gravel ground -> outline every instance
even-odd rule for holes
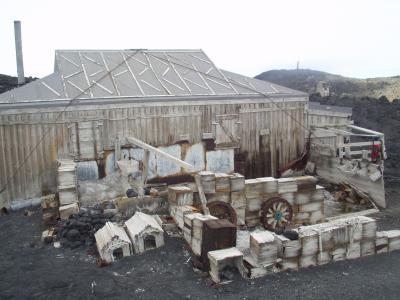
[[[350,261],[340,262],[318,267],[303,269],[297,272],[284,272],[253,280],[236,279],[233,283],[219,286],[214,286],[206,274],[193,271],[189,253],[186,249],[183,239],[167,237],[165,247],[121,260],[105,268],[98,268],[95,263],[95,258],[88,255],[83,248],[72,250],[62,248],[56,249],[49,245],[44,245],[39,241],[42,230],[40,209],[36,209],[32,216],[24,216],[23,211],[15,212],[0,217],[0,299],[86,299],[90,298],[119,299],[202,299],[206,298],[241,299],[277,298],[290,299],[369,299],[375,297],[381,299],[399,299],[400,291],[400,251],[372,256]],[[400,207],[397,203],[399,192],[396,186],[388,186],[389,209],[376,215],[380,229],[389,229],[400,228]]]

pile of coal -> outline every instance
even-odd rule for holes
[[[106,222],[121,222],[121,216],[115,208],[104,209],[100,207],[96,207],[88,209],[81,208],[79,213],[71,215],[68,220],[60,220],[57,226],[57,237],[60,241],[62,246],[73,249],[82,246],[93,246],[95,243],[95,238],[94,236],[95,232],[104,226]]]

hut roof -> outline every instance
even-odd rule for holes
[[[163,230],[154,218],[153,216],[145,214],[140,212],[136,212],[135,215],[125,222],[126,227],[131,237],[134,237],[141,234],[143,231],[150,227],[155,230],[161,232],[163,232]]]
[[[139,100],[144,102],[156,99],[160,101],[166,101],[180,97],[189,100],[209,99],[211,97],[227,97],[232,98],[276,96],[306,96],[305,93],[264,81],[218,69],[202,50],[152,50],[134,49],[132,50],[56,50],[55,55],[55,64],[54,73],[25,85],[0,95],[0,104],[23,103],[27,104],[50,101],[62,104],[62,100],[79,99],[108,99],[116,102],[127,98]]]
[[[132,244],[128,236],[123,227],[114,224],[110,222],[106,222],[106,224],[100,229],[95,233],[95,237],[96,241],[97,244],[100,249],[104,249],[104,247],[108,245],[109,242],[116,238],[128,244]]]

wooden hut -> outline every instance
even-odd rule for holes
[[[0,186],[3,190],[0,195],[0,206],[12,206],[54,191],[56,187],[56,170],[55,161],[59,158],[73,158],[81,170],[80,163],[95,162],[99,172],[89,172],[102,177],[115,171],[115,160],[134,158],[141,161],[143,150],[132,147],[124,138],[129,136],[137,138],[194,165],[196,169],[230,173],[236,171],[250,177],[274,176],[281,167],[299,156],[304,147],[305,127],[298,124],[306,124],[307,94],[274,84],[219,69],[202,50],[58,50],[55,54],[55,71],[50,75],[0,95]],[[182,168],[151,154],[148,181],[178,181],[186,178]]]

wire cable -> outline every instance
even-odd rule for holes
[[[43,134],[39,140],[23,160],[14,171],[11,176],[7,176],[5,185],[0,189],[0,194],[6,190],[9,185],[9,180],[14,179],[20,170],[41,144],[44,140],[50,133],[51,127],[49,127]],[[82,100],[78,99],[81,95],[86,94],[86,92],[90,90],[96,83],[91,83],[87,88],[83,90],[77,95],[70,100],[60,113],[56,117],[54,122],[56,123],[67,110],[76,100]],[[125,63],[124,59],[113,68],[108,71],[96,81],[100,81],[105,78],[112,73],[112,72]],[[131,55],[126,58],[130,59],[143,50],[138,49]]]

